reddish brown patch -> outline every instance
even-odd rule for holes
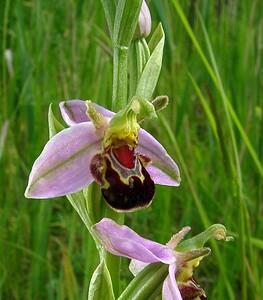
[[[135,155],[134,154],[134,148],[132,148],[127,145],[124,145],[113,149],[113,152],[119,163],[125,167],[130,169],[134,168]]]
[[[104,167],[104,160],[102,154],[98,153],[92,159],[90,165],[90,169],[91,173],[93,176],[96,182],[100,184],[103,184],[102,173],[102,171]]]

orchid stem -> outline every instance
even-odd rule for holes
[[[105,254],[104,258],[109,271],[111,276],[112,284],[114,293],[116,298],[118,297],[119,293],[120,270],[121,264],[121,257],[113,255],[105,250]],[[124,213],[119,213],[115,211],[108,207],[106,209],[105,217],[109,218],[115,221],[120,224],[124,224],[124,217],[125,217]]]
[[[114,45],[113,52],[113,85],[112,106],[112,110],[116,112],[124,108],[127,102],[127,79],[128,57],[128,47],[124,46],[116,45]]]
[[[128,81],[127,82],[128,59],[128,47],[114,45],[113,52],[113,89],[112,106],[112,110],[117,112],[125,107],[127,103],[127,87]],[[119,293],[120,270],[121,262],[121,258],[110,253],[106,252],[105,255],[105,261],[111,276],[112,283],[115,296],[117,297]],[[115,221],[120,224],[124,224],[124,213],[119,213],[113,210],[107,206],[106,208],[105,217],[109,218]]]

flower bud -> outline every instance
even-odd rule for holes
[[[137,25],[133,38],[134,40],[147,37],[149,34],[151,30],[151,17],[149,9],[145,1],[143,0],[141,9]]]

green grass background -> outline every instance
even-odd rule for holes
[[[150,208],[127,215],[126,222],[141,235],[163,243],[184,226],[190,225],[192,229],[188,236],[196,234],[214,223],[222,223],[235,238],[233,242],[208,242],[213,254],[203,260],[195,275],[210,299],[261,299],[263,292],[263,239],[263,205],[262,162],[263,153],[262,80],[263,6],[260,0],[228,1],[189,0],[181,1],[181,11],[176,0],[151,0],[150,6],[154,28],[161,20],[166,34],[163,67],[155,95],[166,94],[171,98],[168,108],[159,114],[159,122],[148,121],[144,125],[164,146],[180,167],[182,178],[181,186],[177,188],[158,186],[155,199]],[[61,99],[88,99],[110,108],[112,91],[112,52],[102,5],[98,0],[42,1],[0,0],[0,250],[0,299],[86,299],[90,277],[98,262],[94,244],[82,222],[65,197],[49,200],[37,200],[27,199],[23,196],[31,166],[48,139],[47,112],[49,103],[53,103],[54,110],[58,115],[57,105]],[[132,276],[127,269],[128,260],[123,260],[121,288]],[[12,53],[12,61],[6,56]]]

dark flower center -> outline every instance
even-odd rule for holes
[[[155,191],[154,183],[143,164],[146,160],[141,161],[140,157],[133,148],[127,145],[122,145],[118,147],[112,147],[103,153],[95,155],[91,163],[90,170],[95,179],[101,186],[102,194],[109,206],[116,210],[123,211],[131,211],[146,207],[151,204]]]

